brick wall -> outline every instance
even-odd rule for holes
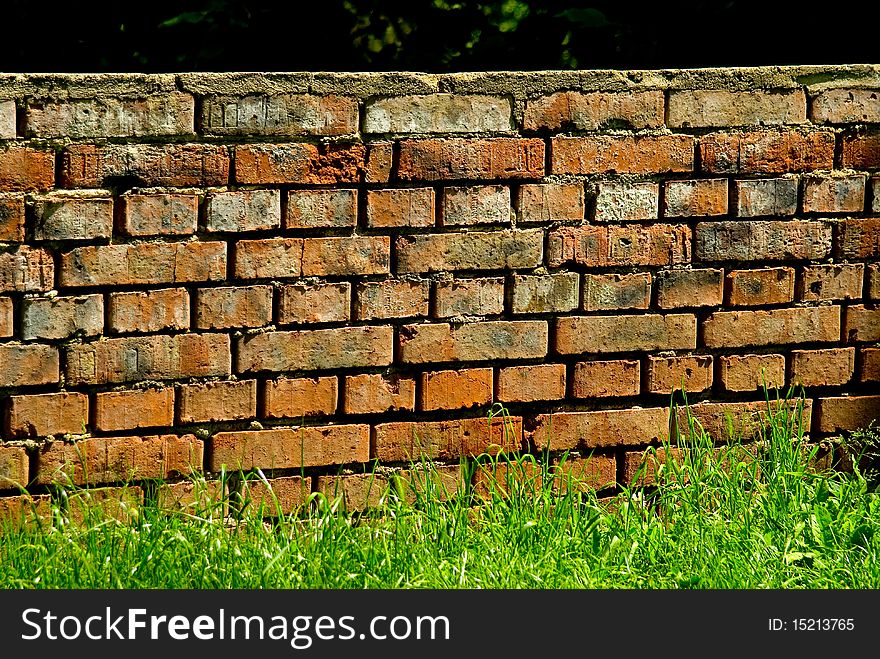
[[[397,468],[425,457],[446,463],[443,473],[456,483],[458,460],[489,451],[568,451],[595,458],[564,463],[601,489],[630,479],[642,451],[667,433],[670,392],[684,385],[698,418],[720,437],[727,416],[749,438],[763,409],[761,383],[804,386],[811,438],[864,426],[880,413],[880,66],[735,70],[456,74],[235,74],[88,76],[0,76],[0,395],[4,409],[0,455],[0,493],[5,511],[34,496],[43,502],[58,479],[96,487],[161,478],[179,482],[163,494],[186,496],[185,474],[262,468],[292,509],[306,490],[343,492],[352,508],[372,503],[365,475],[375,461]],[[512,417],[487,419],[492,403],[504,403]]]

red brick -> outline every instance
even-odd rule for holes
[[[253,240],[241,240],[235,243],[234,264],[235,278],[240,279],[288,278],[302,276],[303,239],[279,237]]]
[[[284,144],[244,144],[235,146],[235,182],[241,184],[322,184],[359,183],[364,166],[365,145],[288,143]]]
[[[874,348],[866,347],[861,349],[860,354],[861,365],[859,370],[861,382],[880,382],[880,348]]]
[[[61,286],[85,286],[155,284],[223,280],[226,276],[226,242],[187,242],[183,243],[154,243],[102,245],[77,248],[61,255]]]
[[[358,130],[358,103],[356,98],[332,95],[286,94],[251,94],[238,96],[207,96],[202,100],[200,130],[205,135],[238,136],[269,135],[284,136],[336,136],[354,133]]]
[[[625,127],[632,129],[658,128],[663,126],[664,119],[665,99],[662,91],[614,93],[600,92],[585,93],[565,91],[526,101],[523,128],[528,131],[545,130],[582,130],[587,131]]]
[[[95,398],[95,428],[101,432],[127,430],[143,428],[172,426],[174,422],[174,389],[170,387],[96,393]]]
[[[0,337],[12,337],[14,329],[13,326],[14,322],[13,315],[13,302],[11,298],[5,297],[0,297]]]
[[[458,409],[486,405],[492,403],[493,391],[493,368],[472,368],[422,373],[421,378],[420,409],[424,411]]]
[[[781,216],[793,215],[797,212],[798,200],[798,179],[793,177],[746,180],[734,181],[736,196],[736,215],[740,217]]]
[[[778,354],[750,354],[744,355],[719,356],[719,362],[720,366],[719,371],[721,383],[725,390],[741,392],[759,390],[765,388],[782,388],[785,384],[785,356]]]
[[[200,329],[224,329],[240,327],[260,327],[270,324],[272,320],[272,308],[273,290],[271,286],[258,286],[226,287],[198,289],[196,300],[196,327]]]
[[[840,300],[845,299],[858,299],[862,297],[862,288],[864,268],[864,264],[829,264],[827,265],[809,265],[804,267],[798,282],[798,299],[804,301]]]
[[[659,357],[648,356],[647,364],[647,391],[651,393],[669,394],[675,390],[683,390],[687,392],[700,392],[711,388],[713,377],[713,359],[711,355],[700,355],[698,356]]]
[[[177,474],[186,475],[202,470],[204,448],[203,442],[192,435],[147,436],[85,439],[72,444],[54,442],[44,446],[37,455],[37,484],[46,485],[56,482],[79,485],[118,482],[155,478],[168,478]]]
[[[179,386],[178,422],[185,424],[256,418],[257,395],[256,397],[257,383],[254,379],[243,381],[230,381],[210,382],[199,384],[187,384]]]
[[[835,252],[836,256],[848,259],[871,259],[880,257],[880,217],[876,218],[856,219],[847,219],[837,222],[838,236]]]
[[[541,364],[529,366],[516,366],[499,369],[496,384],[496,400],[507,402],[530,402],[548,400],[560,400],[566,397],[566,368],[564,364]]]
[[[272,332],[242,337],[239,341],[237,372],[276,371],[305,371],[321,369],[337,369],[389,365],[392,361],[393,343],[393,329],[389,326],[373,327],[346,327],[306,331]]]
[[[403,410],[408,411],[414,411],[416,395],[415,380],[397,375],[363,374],[346,377],[344,392],[344,414],[359,414],[378,413]]]
[[[539,184],[524,184],[519,187],[516,197],[517,218],[519,222],[582,221],[585,216],[585,192],[583,184],[567,184],[541,183]]]
[[[579,304],[579,274],[572,272],[561,272],[547,275],[525,275],[513,277],[512,294],[512,310],[513,314],[532,313],[549,313],[570,311],[577,308]]]
[[[25,214],[24,195],[6,195],[0,196],[0,242],[23,242],[25,237],[24,233],[25,225]]]
[[[404,235],[396,238],[397,273],[415,273],[462,270],[494,270],[532,268],[541,265],[543,250],[543,232],[539,229],[515,230],[414,235]]]
[[[232,232],[266,230],[281,227],[281,194],[279,190],[240,190],[213,193],[209,193],[206,200],[206,229],[210,232]]]
[[[226,376],[230,375],[230,347],[228,335],[212,334],[177,334],[116,338],[80,345],[71,345],[66,348],[66,379],[69,384],[100,384],[197,377]]]
[[[242,506],[242,512],[247,515],[275,516],[279,514],[288,515],[298,512],[305,506],[312,491],[312,477],[291,476],[263,480],[256,478],[247,479],[243,481],[241,494]]]
[[[124,231],[128,236],[190,235],[197,231],[199,196],[194,194],[159,193],[153,194],[125,194],[120,197],[124,222]]]
[[[109,297],[108,318],[111,331],[116,333],[155,332],[165,330],[188,329],[190,324],[190,314],[189,293],[183,288],[132,292],[111,293]]]
[[[696,345],[696,317],[690,314],[641,314],[635,315],[561,317],[556,319],[555,330],[555,349],[558,354],[603,353],[656,350],[694,349]]]
[[[750,270],[737,270],[728,272],[726,277],[727,297],[727,304],[731,306],[748,306],[789,303],[794,300],[794,269],[789,267],[781,267]]]
[[[740,133],[714,133],[700,137],[700,160],[702,170],[709,173],[726,174],[742,173],[747,174],[781,173],[833,168],[835,140],[834,133],[821,131],[805,133],[784,130]]]
[[[54,288],[54,276],[55,272],[53,256],[49,249],[20,245],[13,251],[7,251],[0,253],[0,292],[28,292],[47,291]]]
[[[350,512],[366,510],[383,506],[389,499],[390,493],[388,476],[382,473],[368,473],[364,474],[353,474],[341,476],[316,476],[316,491],[321,492],[332,506],[337,506],[342,510]]]
[[[432,188],[402,188],[400,189],[374,190],[367,191],[367,209],[366,216],[367,226],[387,228],[392,227],[432,227],[435,223],[435,207],[434,192]]]
[[[810,117],[813,122],[818,123],[841,124],[864,123],[880,123],[880,96],[877,89],[837,88],[825,90],[812,99]]]
[[[667,125],[672,128],[690,127],[695,128],[739,126],[758,126],[806,123],[806,98],[803,89],[772,91],[755,90],[745,91],[716,90],[672,90],[669,95],[667,114]]]
[[[510,98],[484,95],[472,95],[441,93],[383,97],[367,100],[365,109],[364,133],[457,133],[506,132],[512,129],[512,107]]]
[[[668,410],[664,408],[646,408],[642,409],[608,410],[585,412],[566,412],[550,414],[540,414],[534,417],[532,427],[528,435],[538,450],[556,450],[585,449],[650,444],[665,436],[668,428]]]
[[[631,183],[619,181],[599,182],[595,202],[595,210],[593,218],[595,222],[622,222],[655,219],[658,217],[659,198],[659,184],[650,182]]]
[[[791,356],[790,377],[792,385],[800,385],[805,387],[822,386],[839,386],[847,384],[853,378],[855,363],[855,348],[834,348],[822,350],[793,350]]]
[[[640,365],[638,360],[610,360],[608,361],[589,361],[577,362],[574,367],[572,387],[572,397],[577,398],[594,398],[636,396],[640,393]]]
[[[784,345],[813,342],[832,342],[840,340],[840,307],[836,306],[785,308],[766,310],[722,311],[712,313],[703,323],[703,335],[704,345],[709,348],[772,345]]]
[[[303,241],[302,264],[302,276],[342,276],[384,274],[390,273],[390,238],[386,236],[347,236],[342,237],[307,238]]]
[[[55,155],[53,150],[40,150],[25,146],[13,145],[8,145],[0,150],[0,192],[37,191],[47,191],[53,188],[55,183]]]
[[[506,416],[489,419],[485,417],[439,421],[403,422],[384,423],[374,426],[374,457],[385,462],[417,462],[422,459],[456,459],[466,456],[473,456],[485,453],[496,454],[500,451],[509,452],[520,450],[522,443],[522,418]]]
[[[617,461],[614,455],[591,455],[584,457],[569,455],[562,461],[554,462],[553,469],[553,489],[563,496],[571,492],[587,492],[593,490],[600,490],[616,486]]]
[[[678,217],[711,216],[726,215],[728,211],[728,179],[697,179],[699,180],[667,181],[664,188],[663,213],[664,217]]]
[[[683,135],[644,136],[604,136],[582,137],[555,137],[551,139],[551,174],[572,174],[576,175],[613,173],[622,174],[659,174],[673,172],[691,172],[694,168],[694,137]]]
[[[27,452],[24,448],[16,446],[0,446],[0,490],[22,489],[27,486],[30,480],[29,475],[29,461]],[[7,520],[7,510],[0,504],[0,528],[6,529],[5,524]],[[7,498],[4,497],[1,502]]]
[[[481,316],[502,314],[504,310],[504,278],[488,278],[486,279],[459,279],[437,282],[435,290],[435,306],[434,317],[439,318],[473,315]]]
[[[402,318],[428,315],[430,284],[427,280],[421,281],[397,280],[387,280],[378,282],[364,282],[356,284],[355,315],[358,320],[366,320],[392,318]]]
[[[17,345],[0,344],[0,387],[16,387],[34,385],[59,383],[59,353],[57,347],[38,344]]]
[[[716,261],[805,260],[819,260],[829,255],[831,251],[832,229],[828,222],[791,220],[779,221],[737,221],[701,222],[697,224],[694,237],[694,257],[700,261]]]
[[[389,141],[381,141],[368,143],[367,148],[364,179],[366,183],[388,183],[390,179],[393,166],[394,143]]]
[[[367,462],[370,458],[370,427],[366,425],[337,425],[216,433],[211,440],[209,471],[218,472],[225,465],[229,470],[272,469],[289,469],[315,466],[336,465]]]
[[[34,211],[34,237],[35,241],[90,240],[110,237],[113,227],[113,198],[99,196],[107,193],[103,192],[82,194],[63,192],[55,192],[50,194],[33,197],[31,201]]]
[[[574,263],[592,267],[606,267],[648,265],[662,266],[690,262],[691,229],[685,225],[654,224],[649,226],[635,225],[620,225],[565,227],[551,230],[548,239],[548,264],[553,267]]]
[[[652,277],[650,273],[636,273],[632,274],[584,274],[583,293],[583,308],[587,311],[634,308],[639,309],[647,309],[650,303]]]
[[[300,323],[348,322],[350,317],[351,284],[347,282],[335,283],[301,284],[284,286],[280,289],[279,320],[280,324]]]
[[[400,153],[397,176],[404,181],[420,181],[470,179],[477,180],[510,179],[535,179],[544,176],[544,141],[537,139],[509,138],[491,138],[485,139],[462,138],[448,139],[404,140],[400,142]]]
[[[672,270],[659,273],[657,277],[657,298],[658,306],[663,309],[710,306],[720,306],[722,302],[723,282],[724,270],[716,269],[698,269],[696,270]]]
[[[288,192],[284,228],[289,229],[337,228],[355,227],[357,219],[357,191],[352,189],[323,189],[319,190],[292,190]]]
[[[19,396],[10,396],[7,406],[6,429],[12,438],[37,437],[45,437],[50,435],[81,434],[86,432],[89,417],[88,412],[88,396],[80,393],[60,392],[39,395]]]
[[[101,335],[104,330],[104,296],[99,294],[80,296],[60,296],[45,298],[26,298],[21,302],[22,314],[22,336],[25,340],[40,339],[65,339],[75,335],[87,337]]]
[[[819,432],[834,432],[859,430],[865,428],[872,422],[880,418],[880,396],[852,396],[836,398],[819,398],[817,408],[817,421],[814,429]]]
[[[101,188],[117,179],[135,180],[142,186],[174,187],[193,186],[225,186],[229,178],[230,158],[226,147],[221,145],[201,144],[108,144],[102,145],[78,144],[67,147],[63,153],[61,181],[64,188]]]
[[[338,382],[336,376],[323,377],[268,380],[264,386],[264,403],[261,416],[268,418],[299,418],[305,416],[331,415],[336,412],[338,397]]]
[[[441,225],[446,226],[466,226],[484,224],[509,224],[511,219],[511,201],[509,188],[498,185],[484,186],[445,187],[442,192],[442,206]]]
[[[852,305],[846,308],[844,334],[846,342],[871,342],[880,341],[880,306]]]
[[[547,356],[548,334],[547,322],[541,321],[487,321],[468,323],[454,326],[446,323],[435,324],[407,325],[400,329],[400,360],[404,363],[423,363],[459,361],[490,361],[510,359],[537,359]]]
[[[852,133],[842,135],[841,167],[849,169],[862,170],[880,168],[880,133]]]
[[[804,213],[862,213],[865,208],[865,200],[866,176],[861,174],[855,175],[838,175],[833,176],[819,175],[804,177],[803,208]]]

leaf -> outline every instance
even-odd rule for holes
[[[591,28],[604,27],[610,23],[604,13],[597,9],[593,8],[571,8],[556,14],[556,17],[563,18],[572,23],[584,28]]]
[[[197,24],[203,21],[208,16],[208,11],[194,11],[192,12],[185,12],[164,21],[159,24],[160,29],[161,28],[173,27],[182,24]]]

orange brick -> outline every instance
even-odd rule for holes
[[[761,432],[768,424],[768,403],[764,400],[747,402],[702,402],[690,405],[688,409],[678,407],[677,427],[684,436],[688,433],[688,412],[702,427],[708,436],[717,442],[728,441],[747,441],[761,437]],[[786,414],[792,432],[796,432],[799,426],[804,433],[809,433],[811,427],[812,401],[808,399],[804,400],[777,401],[771,398],[770,406],[779,425]]]
[[[517,218],[519,222],[583,221],[585,214],[585,193],[583,184],[564,184],[542,183],[540,184],[524,184],[519,187],[516,199]]]
[[[0,150],[0,192],[37,191],[47,191],[53,188],[55,183],[55,155],[53,150],[38,150],[27,146],[9,145]]]
[[[336,376],[325,377],[269,380],[264,385],[264,404],[261,416],[268,418],[297,418],[305,416],[330,415],[336,413],[338,396],[338,385]]]
[[[344,393],[344,414],[360,414],[377,413],[402,410],[411,411],[415,410],[416,391],[415,380],[397,375],[363,374],[346,377]]]
[[[143,428],[172,426],[174,422],[174,390],[170,387],[96,393],[95,398],[95,428],[100,431],[116,431]]]
[[[0,241],[5,242],[23,242],[25,237],[24,233],[25,225],[25,211],[24,196],[17,194],[15,195],[6,195],[0,196]]]
[[[821,307],[786,308],[767,310],[757,310],[721,312],[715,312],[703,321],[703,337],[704,345],[709,348],[792,344],[814,342],[834,342],[840,339],[840,307],[834,306]]]
[[[552,229],[548,235],[547,262],[552,267],[573,263],[589,267],[646,266],[663,266],[690,262],[691,255],[691,229],[685,225],[652,224],[648,226],[636,225],[590,225]]]
[[[478,180],[505,179],[534,179],[544,176],[544,141],[537,139],[509,138],[490,138],[484,139],[460,138],[456,139],[445,139],[401,140],[400,145],[400,155],[398,167],[398,176],[403,181],[420,181],[469,179]]]
[[[827,432],[852,431],[865,428],[873,421],[880,419],[880,396],[850,396],[835,398],[820,398],[818,402],[816,430],[820,432]]]
[[[355,315],[358,320],[366,320],[390,318],[403,318],[428,315],[430,290],[430,282],[423,280],[418,281],[402,280],[386,280],[377,282],[361,282],[356,285],[355,310]]]
[[[199,384],[187,384],[179,386],[179,400],[178,423],[197,423],[256,418],[257,392],[257,383],[254,379],[243,381],[232,381],[210,382]]]
[[[0,387],[15,387],[44,384],[59,383],[59,352],[58,347],[38,344],[16,345],[0,344]]]
[[[293,190],[288,191],[284,229],[338,228],[354,227],[357,219],[357,197],[356,190],[347,189]]]
[[[599,92],[584,93],[571,91],[564,91],[526,101],[523,128],[528,131],[543,130],[581,130],[590,131],[623,126],[632,129],[663,127],[665,99],[661,91],[615,93]]]
[[[566,388],[566,369],[564,364],[542,364],[530,366],[516,366],[499,369],[496,386],[496,397],[499,401],[510,402],[529,402],[547,400],[556,400],[565,398]]]
[[[746,174],[781,173],[823,169],[830,170],[834,165],[835,135],[831,132],[817,131],[805,133],[789,130],[736,133],[712,133],[701,137],[699,146],[701,167],[704,172],[720,174],[742,173]]]
[[[696,317],[690,314],[642,314],[636,315],[558,317],[555,322],[556,332],[555,350],[559,354],[603,353],[658,350],[692,349],[696,348]]]
[[[591,311],[632,308],[637,309],[648,309],[650,302],[652,277],[650,273],[636,273],[632,274],[584,274],[583,293],[583,308],[587,311]]]
[[[806,301],[840,300],[845,299],[858,299],[862,297],[862,288],[864,268],[864,264],[829,264],[827,265],[809,265],[804,267],[797,287],[799,300]]]
[[[537,449],[568,450],[577,448],[584,449],[630,445],[645,445],[657,441],[666,435],[669,423],[668,410],[664,408],[645,408],[643,409],[611,410],[584,412],[565,412],[550,414],[540,414],[534,417],[529,436]]]
[[[389,492],[389,479],[385,474],[377,473],[355,474],[341,476],[327,476],[321,475],[316,478],[316,491],[320,492],[333,504],[339,505],[341,509],[349,512],[358,511],[379,507],[388,500]]]
[[[368,227],[432,227],[435,223],[435,207],[434,192],[432,188],[403,188],[401,189],[373,190],[367,191],[367,208],[366,219]]]
[[[861,364],[859,369],[861,382],[880,382],[880,348],[870,348],[861,348],[860,355]]]
[[[819,386],[840,386],[848,383],[854,375],[855,359],[855,348],[834,348],[821,350],[793,350],[791,356],[790,377],[792,385],[801,385],[806,387]]]
[[[551,139],[551,174],[657,174],[673,172],[691,172],[694,167],[694,137],[685,135],[665,135],[661,136],[600,136],[578,137],[555,137]]]
[[[286,237],[251,240],[241,240],[235,243],[234,260],[235,267],[234,271],[236,279],[292,278],[302,276],[303,239]]]
[[[0,446],[0,491],[5,490],[25,488],[29,483],[29,460],[27,452],[23,447],[15,446]],[[5,521],[3,513],[6,512],[0,506],[0,524]]]
[[[341,237],[307,238],[303,240],[302,265],[302,276],[342,276],[388,274],[390,270],[390,238],[386,236],[347,236]]]
[[[350,318],[351,283],[346,282],[336,283],[302,284],[282,286],[280,293],[279,314],[279,322],[283,324],[294,323],[308,323],[347,322]]]
[[[438,282],[435,288],[435,306],[434,317],[439,318],[473,315],[496,315],[504,312],[504,278],[457,279]]]
[[[546,321],[488,321],[470,323],[454,326],[447,323],[412,325],[402,326],[399,336],[400,360],[405,363],[424,363],[458,361],[493,361],[503,359],[521,359],[542,358],[546,356],[548,344],[548,327]]]
[[[835,249],[836,256],[848,259],[873,259],[880,258],[880,217],[875,218],[855,219],[845,219],[837,222],[838,234]]]
[[[749,306],[773,304],[782,304],[792,302],[794,298],[794,269],[789,267],[782,267],[751,270],[739,270],[728,272],[726,277],[727,299],[727,304],[731,306]]]
[[[127,194],[120,196],[125,233],[130,236],[187,235],[194,234],[197,230],[199,195],[191,194],[159,193],[155,194]]]
[[[489,500],[495,497],[507,498],[517,494],[532,497],[536,496],[544,489],[544,476],[541,466],[534,462],[509,462],[500,460],[496,462],[479,463],[474,475],[473,490],[474,494],[483,499]]]
[[[86,432],[89,418],[88,412],[89,404],[86,394],[67,392],[59,392],[39,395],[11,396],[7,404],[7,431],[13,438],[32,437],[45,437],[50,435],[81,434]]]
[[[243,481],[241,494],[242,512],[249,515],[275,516],[279,514],[286,515],[298,512],[305,506],[312,491],[312,477],[288,476],[263,480],[256,478],[250,478]]]
[[[118,521],[130,523],[140,515],[144,499],[144,492],[140,486],[126,485],[122,487],[101,487],[76,490],[68,496],[66,512],[70,522],[74,524],[86,524],[91,525],[100,520],[114,519]]]
[[[697,180],[673,181],[666,182],[664,189],[663,213],[664,217],[701,217],[726,215],[728,211],[728,179],[699,179]]]
[[[287,371],[389,366],[393,358],[393,328],[389,326],[357,326],[305,331],[270,332],[242,337],[238,340],[238,357],[236,367],[238,373],[264,371]]]
[[[727,391],[753,391],[762,389],[766,385],[767,389],[780,388],[785,385],[785,356],[778,354],[750,354],[744,355],[719,356],[720,367],[719,372],[722,385]]]
[[[196,327],[200,329],[224,329],[242,327],[259,327],[270,324],[272,320],[272,308],[273,290],[271,286],[244,286],[240,287],[226,287],[199,289],[196,298]]]
[[[617,462],[614,455],[592,455],[584,457],[570,455],[563,461],[556,461],[553,466],[553,488],[562,495],[573,491],[578,492],[587,492],[591,490],[602,490],[616,485],[616,472]]]
[[[702,392],[712,387],[713,372],[712,368],[713,360],[711,355],[700,356],[657,357],[649,356],[647,366],[647,390],[652,393],[669,394],[675,390],[683,390],[687,392]]]
[[[658,306],[662,309],[667,309],[709,306],[721,306],[722,300],[724,271],[720,269],[697,269],[695,270],[672,270],[659,273],[657,277],[657,294]]]
[[[111,330],[116,333],[151,332],[188,329],[190,324],[190,314],[189,293],[183,288],[133,292],[111,293],[109,297],[108,317]]]
[[[880,305],[851,305],[846,308],[845,317],[844,335],[847,342],[869,342],[880,341]]]
[[[574,367],[572,387],[572,397],[577,398],[588,398],[634,396],[638,395],[640,391],[640,366],[638,360],[611,360],[609,361],[589,361],[577,362]]]
[[[389,141],[381,141],[368,143],[366,157],[364,177],[366,183],[388,183],[391,177],[391,172],[393,168],[393,163],[394,143]]]
[[[43,524],[52,519],[53,513],[50,494],[37,495],[23,494],[25,495],[0,497],[0,523],[4,524],[4,528],[11,528],[15,529],[31,527],[40,528],[37,524]]]
[[[841,164],[843,168],[860,170],[880,168],[880,133],[874,133],[858,133],[844,134],[843,139],[841,157]]]
[[[494,454],[500,451],[510,452],[520,450],[522,443],[522,419],[518,417],[496,417],[490,420],[485,417],[439,421],[397,422],[379,424],[374,427],[375,458],[387,462],[417,462],[422,459],[454,459],[486,453]]]
[[[282,143],[278,144],[243,144],[235,146],[235,181],[240,184],[264,185],[269,184],[318,184],[359,183],[365,162],[365,147],[361,144],[337,144]]]
[[[473,368],[422,373],[421,384],[420,409],[425,411],[449,409],[458,409],[491,404],[493,394],[493,372],[491,368]]]

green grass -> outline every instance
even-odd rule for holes
[[[470,491],[447,493],[448,502],[440,502],[437,481],[429,477],[404,498],[389,492],[384,507],[364,515],[345,514],[321,495],[313,495],[306,513],[264,521],[253,516],[229,517],[223,500],[210,503],[194,514],[146,506],[135,515],[111,517],[90,509],[82,523],[67,522],[57,507],[53,519],[36,526],[7,530],[0,540],[0,586],[7,588],[746,588],[880,588],[880,501],[873,489],[873,476],[856,466],[852,474],[815,469],[815,449],[808,446],[799,430],[798,411],[768,403],[773,411],[759,441],[747,449],[735,442],[719,447],[691,419],[678,441],[681,456],[656,469],[657,487],[624,489],[610,502],[572,486],[562,497],[552,475],[539,463],[531,465],[539,477],[514,480],[483,500]],[[865,431],[853,442],[863,448],[878,445],[877,431]],[[533,458],[527,456],[510,465],[514,472]],[[482,463],[491,469],[493,460],[484,456]]]

